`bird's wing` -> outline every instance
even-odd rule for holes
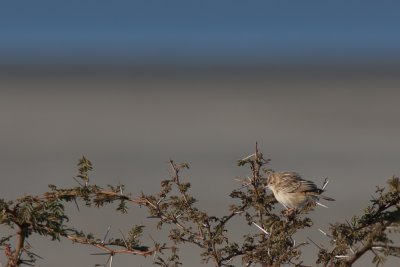
[[[286,172],[282,174],[281,184],[282,192],[290,193],[297,192],[317,192],[319,191],[316,185],[311,181],[306,180],[302,179],[300,175],[294,172]]]

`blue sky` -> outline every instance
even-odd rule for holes
[[[79,1],[14,1],[0,4],[0,59],[4,62],[100,62],[180,62],[184,63],[193,62],[223,61],[230,62],[277,62],[281,61],[296,62],[326,60],[330,61],[353,60],[357,61],[400,60],[400,2],[392,1],[208,1]]]

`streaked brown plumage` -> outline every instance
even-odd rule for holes
[[[306,180],[302,179],[298,173],[292,172],[275,172],[269,175],[267,187],[271,189],[277,201],[284,205],[288,209],[300,209],[307,204],[311,202],[316,202],[320,198],[330,201],[334,201],[334,199],[327,197],[321,194],[325,191],[319,188],[311,181]]]

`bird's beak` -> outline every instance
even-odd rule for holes
[[[265,188],[270,188],[270,186],[271,184],[269,179],[268,178]]]

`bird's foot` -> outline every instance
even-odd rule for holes
[[[282,211],[282,214],[285,216],[289,219],[290,219],[294,218],[297,212],[298,211],[294,208],[289,208],[287,209]]]

